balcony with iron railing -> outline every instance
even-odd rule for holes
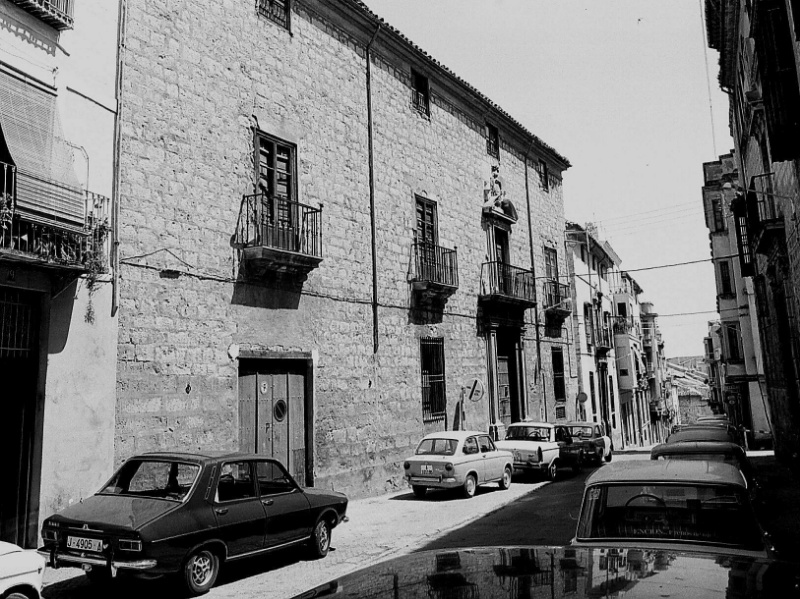
[[[769,245],[767,241],[776,235],[782,235],[784,230],[784,207],[775,183],[774,173],[765,173],[751,177],[750,183],[747,194],[747,217],[754,249],[758,252],[769,252]]]
[[[415,241],[413,245],[414,259],[414,271],[411,278],[412,289],[425,299],[434,299],[445,300],[457,290],[459,285],[458,274],[457,253],[456,249],[449,249],[429,242]]]
[[[322,261],[322,247],[321,208],[316,208],[294,201],[261,193],[243,196],[235,238],[235,246],[242,251],[242,258],[247,267],[247,274],[254,276],[262,276],[269,272],[293,274],[304,277]]]
[[[613,336],[609,327],[603,326],[595,327],[594,332],[595,350],[598,352],[606,352],[613,348]]]
[[[561,283],[556,279],[549,279],[544,282],[542,298],[542,306],[546,313],[560,317],[565,318],[571,314],[572,308],[570,300],[570,285]]]
[[[18,175],[16,168],[12,165],[0,162],[0,258],[6,261],[38,268],[71,272],[75,275],[91,272],[97,274],[105,271],[107,267],[107,241],[109,229],[109,212],[110,202],[108,198],[91,192],[84,192],[86,211],[82,224],[73,220],[67,222],[47,213],[44,209],[40,212],[27,207],[19,207],[16,196]]]
[[[480,300],[515,305],[523,307],[533,307],[536,303],[535,279],[533,272],[500,261],[482,263],[481,277]]]
[[[618,316],[613,319],[612,328],[615,335],[620,334],[632,334],[635,328],[635,324],[632,318],[623,316]]]
[[[425,116],[430,116],[429,96],[424,91],[412,90],[412,106],[416,111]]]
[[[10,0],[11,3],[16,5],[43,21],[57,30],[73,29],[73,14],[74,0]]]

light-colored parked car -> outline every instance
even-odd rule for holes
[[[16,545],[0,541],[0,597],[7,599],[39,599],[41,595],[45,565],[45,559],[34,550],[24,550]]]
[[[585,461],[591,462],[599,464],[603,461],[610,462],[612,458],[612,443],[611,438],[603,433],[603,425],[592,422],[568,422],[566,424],[571,434],[574,443],[577,443],[584,451],[583,457]]]
[[[474,495],[479,484],[497,482],[502,490],[510,487],[513,470],[512,453],[497,448],[488,433],[475,431],[445,431],[429,434],[422,439],[413,455],[404,462],[405,477],[417,497],[424,497],[428,489],[444,489],[461,488],[468,499]]]
[[[560,468],[568,466],[576,470],[580,468],[582,461],[582,455],[580,447],[574,443],[567,427],[543,422],[524,421],[509,425],[505,439],[497,443],[498,448],[510,451],[514,458],[514,468],[522,472],[546,474],[551,480],[555,480]]]
[[[618,462],[597,470],[587,479],[576,534],[571,544],[579,546],[661,548],[668,550],[726,553],[756,557],[774,557],[774,551],[771,542],[758,523],[749,497],[745,478],[736,466],[717,461],[667,459],[663,460]]]

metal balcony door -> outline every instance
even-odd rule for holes
[[[505,295],[513,295],[513,283],[511,273],[508,267],[509,261],[509,243],[507,231],[496,227],[494,231],[495,249],[495,260],[497,263],[497,271],[499,291]]]
[[[436,251],[438,244],[438,234],[436,204],[425,197],[416,196],[417,237],[421,271],[419,275],[426,281],[438,281],[442,279],[438,271]]]
[[[239,370],[240,451],[273,457],[282,462],[300,485],[306,485],[305,404],[305,373],[291,366],[276,366],[264,364],[246,364]]]
[[[32,483],[39,477],[38,466],[34,462],[34,447],[37,435],[36,431],[37,383],[38,369],[39,303],[36,295],[13,289],[0,287],[0,378],[3,388],[0,398],[0,465],[4,474],[3,489],[0,495],[0,540],[17,544],[26,547],[34,547],[37,540],[38,498],[32,495]]]

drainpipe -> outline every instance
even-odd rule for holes
[[[115,90],[116,110],[114,128],[113,172],[112,192],[110,212],[111,222],[111,262],[112,284],[112,296],[111,317],[115,316],[119,306],[119,182],[121,133],[121,114],[123,110],[123,100],[122,85],[125,48],[126,30],[127,0],[121,0],[118,13],[118,51]]]
[[[378,291],[377,270],[376,219],[374,173],[373,123],[371,92],[371,48],[381,28],[379,23],[373,35],[365,49],[366,67],[366,83],[368,130],[368,155],[371,240],[372,280],[372,305],[373,327],[373,353],[377,354],[379,347],[378,320]]]
[[[534,143],[534,139],[532,138],[524,157],[525,190],[528,218],[528,227],[531,271],[533,276],[534,284],[534,293],[536,293],[535,256],[533,241],[532,222],[529,183],[528,160],[530,150]],[[536,341],[537,365],[538,378],[542,377],[541,344],[542,346],[541,338],[538,297],[535,297],[536,301],[534,312],[534,321]],[[543,412],[544,416],[543,420],[547,423],[546,391],[546,387],[542,379],[541,383]],[[527,388],[525,391],[527,398]]]

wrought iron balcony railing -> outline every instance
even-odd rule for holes
[[[430,111],[429,98],[427,94],[421,91],[412,90],[412,106],[420,113],[426,116],[430,116]]]
[[[566,300],[570,299],[570,288],[568,284],[560,283],[555,278],[544,282],[543,297],[543,306],[545,310],[561,308],[566,308]]]
[[[34,15],[57,30],[71,29],[73,26],[73,14],[74,0],[9,0],[14,4],[22,8],[26,11]]]
[[[448,249],[431,243],[416,241],[414,243],[415,271],[413,281],[423,283],[430,283],[454,288],[458,288],[458,276],[457,253],[455,249]]]
[[[634,323],[632,318],[621,316],[616,316],[613,321],[613,330],[615,334],[629,334],[634,328]]]
[[[279,198],[271,197],[265,194],[244,195],[237,228],[236,239],[238,246],[242,248],[251,248],[260,247],[322,258],[321,208],[314,208],[301,203]]]
[[[533,272],[498,261],[482,263],[481,272],[481,297],[490,298],[528,305],[532,305],[536,303],[535,281]]]
[[[11,165],[0,163],[0,254],[12,261],[48,267],[65,268],[80,271],[99,273],[107,269],[107,240],[109,228],[109,198],[86,191],[87,211],[83,226],[63,223],[54,218],[47,218],[16,207],[16,169]]]
[[[747,194],[747,217],[754,246],[757,250],[770,231],[775,231],[784,227],[784,207],[781,199],[776,196],[781,195],[776,187],[773,173],[766,173],[751,177],[750,183]]]
[[[607,350],[613,347],[613,337],[610,328],[604,326],[595,328],[594,333],[594,337],[596,348],[599,350]]]

